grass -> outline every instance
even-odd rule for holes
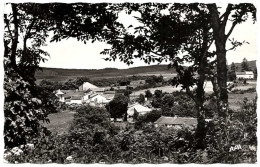
[[[236,110],[240,109],[241,106],[244,98],[246,97],[247,98],[250,100],[251,100],[257,95],[256,92],[254,92],[252,93],[236,94],[234,94],[230,93],[229,96],[229,104],[230,108]]]
[[[74,115],[75,112],[72,112],[68,110],[65,111],[57,113],[49,114],[48,118],[50,119],[50,123],[44,123],[44,126],[49,129],[52,133],[57,133],[59,134],[68,132],[70,125],[71,122],[73,121]]]

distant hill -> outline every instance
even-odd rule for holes
[[[248,61],[248,64],[252,71],[256,68],[256,60],[252,60],[254,61]],[[241,71],[241,63],[235,63],[236,67],[237,67],[237,71]],[[230,63],[229,67],[229,69],[231,65]]]
[[[47,79],[55,81],[64,81],[71,78],[72,79],[77,77],[81,77],[83,76],[88,77],[93,80],[98,79],[105,78],[122,77],[132,75],[146,75],[151,74],[149,75],[158,74],[168,74],[175,73],[175,69],[171,68],[172,69],[168,69],[168,65],[153,65],[149,66],[145,66],[137,67],[126,69],[109,68],[101,69],[72,69],[52,68],[42,68],[42,71],[40,71],[36,72],[36,78],[38,82],[43,79]]]
[[[66,80],[84,76],[89,78],[93,80],[105,78],[123,77],[127,76],[136,75],[151,75],[168,74],[172,74],[176,73],[175,69],[171,68],[172,69],[168,69],[168,65],[153,65],[149,66],[145,66],[137,67],[126,69],[108,68],[102,69],[73,69],[51,68],[42,68],[42,71],[40,71],[36,72],[36,76],[37,82],[38,82],[44,79],[48,79],[54,81],[66,81]],[[256,60],[252,61],[248,61],[249,66],[253,71],[256,67]],[[241,63],[235,63],[236,67],[238,68],[237,71],[241,71]]]

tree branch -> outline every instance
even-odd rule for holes
[[[29,38],[31,34],[31,30],[34,25],[36,21],[36,17],[34,17],[30,25],[29,25],[27,30],[26,31],[25,36],[23,42],[23,51],[25,52],[27,48],[26,42],[27,44],[27,39]]]
[[[13,40],[13,36],[10,29],[10,25],[8,19],[7,18],[7,14],[4,14],[4,21],[6,24],[6,26],[10,35],[11,39],[12,40]]]
[[[223,21],[221,23],[221,28],[224,28],[225,27],[229,16],[232,9],[232,5],[230,4],[229,3],[226,9],[226,11],[223,16]]]
[[[232,24],[232,26],[226,36],[226,38],[228,38],[234,29],[237,24],[237,22],[235,20]]]
[[[11,51],[10,62],[11,60],[11,66],[15,69],[17,69],[16,60],[16,55],[18,40],[18,20],[17,16],[18,18],[17,8],[17,4],[12,3],[11,6],[12,6],[13,16],[14,32],[14,39],[12,40]]]

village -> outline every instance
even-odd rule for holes
[[[173,3],[145,2],[131,3],[77,2],[21,3],[5,2],[3,9],[3,45],[4,49],[3,64],[3,109],[4,118],[3,135],[4,145],[3,158],[5,163],[14,164],[22,163],[41,164],[187,164],[220,164],[256,164],[258,140],[257,135],[257,82],[258,78],[256,36],[258,30],[255,3]]]
[[[85,82],[76,89],[74,90],[60,90],[53,91],[57,97],[59,102],[63,103],[70,106],[89,105],[91,106],[105,108],[108,103],[114,99],[115,95],[121,93],[116,93],[120,90],[132,89],[140,85],[144,85],[146,80],[136,80],[130,82],[128,86],[123,86],[99,87],[94,85],[89,82]],[[156,108],[151,105],[151,98],[149,101],[147,97],[144,98],[144,103],[143,101],[141,105],[138,101],[138,95],[144,95],[146,91],[141,91],[141,94],[139,90],[136,96],[133,92],[129,97],[132,99],[128,102],[127,109],[127,121],[130,123],[134,123],[136,118],[132,119],[136,112],[139,115],[144,115],[154,110],[160,110],[160,108]],[[197,119],[193,117],[180,117],[177,115],[171,116],[162,116],[157,119],[154,123],[155,127],[161,126],[179,128],[183,126],[190,127],[196,127],[197,123]],[[236,78],[241,81],[248,80],[249,83],[251,79],[254,80],[254,75],[253,71],[246,71],[242,72],[236,72]],[[237,90],[234,85],[235,81],[233,82],[227,82],[228,86],[234,90]],[[207,91],[212,93],[212,85],[208,84],[209,86],[205,85]],[[237,86],[243,90],[249,89],[254,87],[254,86],[244,89],[244,86]],[[116,122],[123,122],[123,118],[116,118]],[[206,119],[207,122],[211,121],[211,119]],[[182,89],[177,89],[174,91],[179,91]],[[112,117],[110,121],[115,121]]]

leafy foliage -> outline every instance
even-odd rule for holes
[[[248,62],[246,58],[244,58],[241,64],[241,71],[244,72],[242,71],[247,71],[251,70],[248,64]]]
[[[43,105],[39,97],[36,96],[29,91],[32,89],[30,84],[27,82],[14,71],[9,68],[9,69],[5,71],[4,86],[5,95],[4,112],[5,119],[4,128],[4,135],[5,147],[14,147],[19,145],[24,144],[33,137],[35,137],[42,131],[47,131],[41,127],[40,121],[49,121],[47,117],[48,113],[47,107]],[[5,61],[5,66],[8,66],[8,60]]]
[[[115,119],[113,120],[116,120],[116,118],[120,118],[124,117],[125,120],[127,116],[127,113],[128,101],[129,99],[127,97],[121,94],[117,94],[119,95],[116,95],[114,99],[107,104],[106,107],[107,111],[109,112],[111,117]]]

